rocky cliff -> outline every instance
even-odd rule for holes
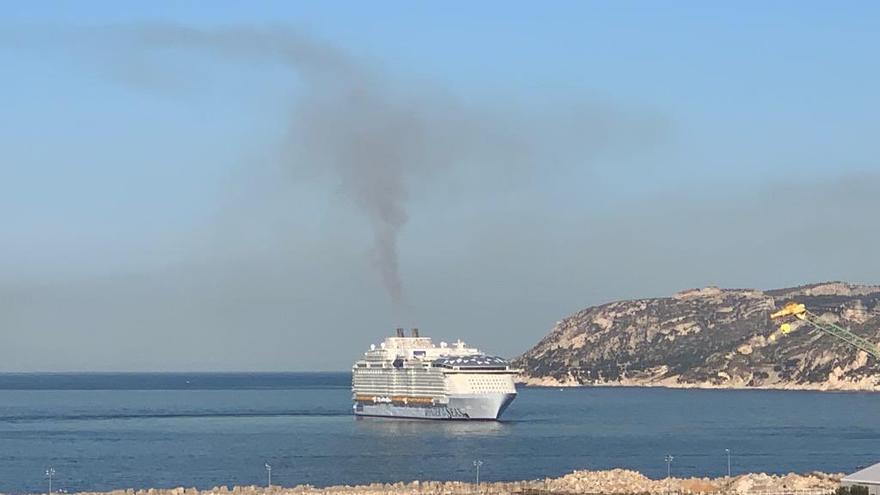
[[[769,338],[778,328],[768,315],[790,301],[802,302],[812,311],[874,342],[880,342],[880,286],[864,286],[833,282],[770,291],[708,288],[685,291],[670,297],[615,302],[585,309],[559,322],[545,338],[514,362],[523,369],[522,382],[534,385],[621,385],[722,388],[765,388],[843,390],[880,390],[880,361],[801,322],[792,323],[792,333],[773,339]]]

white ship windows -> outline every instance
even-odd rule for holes
[[[467,384],[473,393],[493,393],[510,391],[510,378],[503,375],[474,375],[468,377]]]
[[[448,356],[439,358],[433,362],[434,364],[444,368],[500,370],[505,370],[510,365],[505,359],[495,356],[491,356],[478,354],[467,356]]]

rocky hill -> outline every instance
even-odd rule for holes
[[[834,390],[880,390],[880,361],[800,322],[792,323],[792,333],[775,339],[767,338],[778,329],[768,314],[792,300],[804,303],[812,311],[874,342],[880,342],[880,286],[861,286],[838,282],[832,282],[770,291],[708,288],[685,291],[670,297],[615,302],[585,309],[559,322],[545,338],[514,362],[523,369],[522,382],[533,385],[621,385],[722,388],[766,388]]]

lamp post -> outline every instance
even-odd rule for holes
[[[267,472],[268,478],[268,486],[270,489],[272,485],[271,474],[272,466],[267,463],[265,463],[265,468]]]
[[[671,454],[667,454],[664,458],[667,465],[667,469],[666,486],[667,493],[671,492],[670,487],[671,468],[671,464],[675,458]]]
[[[727,458],[727,477],[730,478],[731,476],[731,452],[729,448],[726,448],[725,451]]]
[[[48,493],[51,495],[52,491],[52,482],[53,478],[56,473],[54,469],[54,468],[51,467],[46,470],[45,474],[48,479]]]
[[[473,463],[476,469],[476,485],[479,486],[480,482],[480,468],[483,464],[483,460],[474,460]]]

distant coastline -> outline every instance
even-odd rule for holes
[[[834,383],[780,384],[758,385],[737,384],[693,383],[683,383],[672,380],[656,381],[642,381],[632,380],[612,382],[601,382],[585,384],[569,381],[562,381],[551,378],[520,377],[516,382],[518,386],[550,388],[645,388],[685,389],[708,390],[757,390],[780,391],[845,392],[880,392],[880,387],[869,383],[864,384],[848,382]]]
[[[305,387],[295,382],[297,377],[309,377],[309,384],[305,388],[314,388],[316,378],[324,387],[350,388],[350,371],[286,371],[272,372],[254,371],[218,372],[206,371],[186,372],[172,371],[166,372],[116,371],[84,372],[65,371],[61,372],[0,372],[0,390],[225,390],[231,387],[242,390],[295,389]],[[636,380],[611,381],[581,384],[571,379],[562,381],[552,377],[521,376],[516,379],[517,386],[540,388],[650,388],[713,390],[757,390],[835,392],[880,392],[880,387],[867,383],[840,382],[836,383],[776,384],[750,385],[740,383],[685,383],[670,379],[650,381]]]
[[[227,390],[231,389],[248,390],[277,390],[311,388],[350,388],[350,371],[244,372],[127,372],[0,372],[0,390]]]

